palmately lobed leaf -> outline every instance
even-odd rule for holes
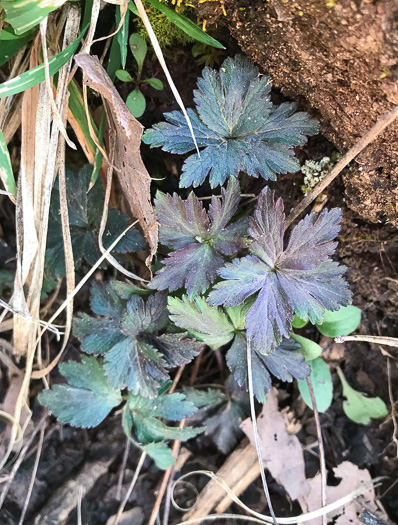
[[[74,426],[86,428],[95,427],[108,415],[111,410],[122,402],[121,392],[111,387],[104,373],[102,366],[102,361],[91,357],[83,356],[81,363],[71,361],[60,365],[60,372],[67,378],[68,385],[56,385],[50,390],[43,391],[39,396],[40,403],[48,408],[61,422],[70,424]]]
[[[197,143],[201,149],[200,156],[195,152],[186,159],[180,181],[180,187],[200,186],[209,175],[211,188],[221,185],[229,178],[237,177],[241,170],[254,177],[261,176],[266,179],[275,180],[277,174],[298,171],[299,165],[292,148],[304,144],[307,140],[307,136],[317,133],[319,129],[319,124],[306,113],[295,113],[296,105],[288,102],[275,108],[270,99],[270,85],[268,77],[261,77],[258,70],[247,58],[238,55],[234,58],[226,58],[218,72],[206,67],[198,81],[198,88],[194,93],[197,113],[192,110],[188,111]],[[165,113],[166,122],[159,123],[144,133],[143,141],[153,147],[161,147],[166,151],[174,153],[187,153],[195,150],[195,145],[185,118],[180,112]]]
[[[70,169],[66,169],[66,188],[71,237],[75,266],[79,266],[84,259],[91,265],[95,264],[101,256],[99,248],[98,238],[104,202],[104,194],[101,179],[97,180],[96,184],[89,190],[92,169],[90,165],[86,165],[78,173]],[[65,275],[65,264],[62,229],[61,222],[58,184],[56,183],[52,195],[50,214],[51,219],[49,225],[46,253],[46,272],[50,275],[60,278]],[[103,236],[103,246],[107,249],[128,226],[129,218],[118,210],[109,208],[107,224]],[[122,254],[146,249],[146,243],[142,234],[132,227],[123,237],[114,249],[115,253]]]
[[[221,190],[221,199],[213,195],[208,214],[202,203],[192,192],[184,202],[178,195],[170,196],[158,192],[155,204],[157,218],[160,224],[159,234],[161,243],[175,250],[166,258],[162,261],[165,265],[155,276],[150,285],[152,289],[175,291],[185,286],[190,299],[204,292],[217,277],[217,271],[224,263],[224,255],[232,255],[244,246],[243,237],[247,230],[248,220],[244,218],[234,223],[229,224],[239,205],[240,197],[240,189],[239,182],[233,178],[228,183],[227,188]]]
[[[295,313],[305,321],[309,319],[312,323],[321,323],[326,310],[334,311],[351,303],[351,294],[343,277],[346,268],[329,259],[336,247],[335,238],[340,228],[341,210],[335,209],[330,211],[324,210],[318,218],[314,213],[306,216],[293,230],[285,250],[283,246],[285,223],[282,199],[274,200],[274,193],[266,187],[259,197],[255,212],[250,222],[249,231],[252,241],[249,247],[250,255],[225,264],[217,273],[225,280],[215,285],[209,296],[209,302],[214,305],[234,306],[240,304],[251,296],[255,296],[255,302],[247,313],[245,325],[247,330],[247,335],[256,351],[265,354],[272,352],[281,342],[283,338],[289,337],[292,321]]]
[[[153,442],[161,442],[171,439],[178,439],[184,441],[196,436],[204,430],[200,428],[184,427],[185,428],[171,427],[159,419],[162,418],[174,421],[179,421],[194,414],[197,410],[195,406],[191,401],[187,400],[184,394],[175,393],[171,394],[160,395],[155,399],[148,399],[138,395],[129,395],[128,402],[128,406],[134,427],[134,432],[138,440],[142,444],[147,444]]]
[[[294,379],[303,379],[309,376],[311,370],[303,356],[298,350],[301,346],[290,339],[282,341],[280,346],[268,354],[263,354],[251,348],[252,362],[253,386],[253,394],[260,403],[266,403],[266,394],[271,390],[272,384],[271,375],[285,382],[290,382]],[[226,355],[226,362],[239,386],[248,391],[247,348],[247,341],[244,334],[238,334]]]
[[[188,330],[192,336],[208,345],[214,349],[218,348],[230,342],[234,336],[234,327],[226,315],[221,308],[210,306],[203,297],[196,297],[192,302],[188,300],[187,296],[183,296],[181,301],[179,298],[168,297],[168,307],[170,314],[170,319],[178,327]]]
[[[146,300],[127,284],[122,286],[120,282],[97,283],[92,284],[91,293],[91,304],[94,311],[103,317],[94,318],[82,313],[74,319],[74,333],[82,342],[82,351],[104,356],[103,366],[110,385],[116,389],[128,388],[131,393],[151,398],[156,397],[161,382],[169,379],[169,369],[190,362],[201,350],[202,344],[194,340],[186,338],[186,334],[159,334],[166,326],[168,320],[167,303],[167,296],[160,292],[150,295]]]

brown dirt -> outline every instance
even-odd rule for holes
[[[398,103],[398,57],[398,32],[398,0],[299,0],[224,0],[225,18],[219,2],[205,2],[198,5],[202,16],[214,23],[226,21],[231,32],[244,52],[261,67],[264,73],[270,74],[274,85],[290,98],[299,101],[304,108],[320,119],[324,136],[331,140],[340,151],[344,152],[358,140],[382,114]],[[356,168],[345,180],[345,189],[349,205],[366,219],[376,223],[382,217],[398,226],[398,152],[396,147],[398,136],[398,123],[395,123],[358,157]]]

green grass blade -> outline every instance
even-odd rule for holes
[[[40,7],[44,0],[0,0],[0,6],[6,11],[6,20],[14,29],[16,34],[20,35],[31,29],[37,25],[53,11],[57,9],[64,4],[66,0],[54,0],[51,5],[47,7]]]
[[[220,49],[225,49],[224,46],[201,29],[193,22],[188,18],[183,15],[176,12],[157,0],[148,0],[150,4],[162,13],[174,24],[192,38],[207,45]],[[138,12],[132,0],[129,3],[129,8],[133,13],[138,14]]]
[[[0,98],[13,95],[24,91],[36,85],[45,80],[45,76],[44,63],[37,66],[12,79],[0,84]],[[60,68],[64,66],[73,55],[77,49],[88,27],[86,26],[77,39],[64,50],[49,60],[49,66],[50,76],[51,76],[58,72]]]
[[[0,178],[4,185],[6,191],[12,195],[15,200],[16,198],[16,186],[14,177],[12,169],[10,157],[5,139],[3,134],[0,130]]]
[[[31,40],[32,40],[36,32],[34,29],[27,32],[20,36],[16,35],[11,27],[6,27],[8,28],[3,28],[0,34],[0,67],[3,65],[11,58],[26,44]]]
[[[91,137],[87,120],[87,118],[82,96],[74,80],[68,84],[68,89],[70,94],[69,101],[69,108],[73,116],[79,125],[84,136],[89,146],[93,152],[93,155],[96,150],[96,146],[94,142]],[[94,131],[97,136],[98,132],[95,122],[90,115],[91,124]]]
[[[128,9],[125,15],[123,24],[116,36],[120,49],[120,53],[122,68],[125,69],[127,57],[128,48],[129,30],[129,17],[130,13]],[[120,13],[120,6],[116,6],[116,27],[118,27],[120,23],[121,18]]]

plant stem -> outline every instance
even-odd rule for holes
[[[360,335],[354,335],[350,336],[339,336],[334,339],[336,343],[343,343],[349,341],[354,341],[367,342],[377,344],[381,344],[389,346],[398,348],[398,339],[396,338],[380,336]]]
[[[253,425],[253,429],[254,437],[258,459],[260,466],[261,477],[265,494],[269,509],[274,525],[278,525],[276,519],[272,504],[266,479],[264,469],[264,467],[259,441],[257,423],[254,401],[252,367],[251,352],[250,339],[247,339],[247,358],[248,380],[249,394],[251,413],[251,417]]]
[[[326,488],[326,468],[325,455],[319,413],[317,407],[316,400],[312,384],[310,377],[306,379],[309,391],[314,413],[314,417],[316,425],[317,434],[319,451],[320,468],[321,480],[321,508],[325,507],[327,503]],[[322,515],[322,524],[326,525],[327,521],[326,519],[326,515]]]

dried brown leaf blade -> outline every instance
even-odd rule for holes
[[[287,428],[289,421],[286,415],[280,412],[278,408],[277,390],[274,387],[267,396],[267,400],[260,415],[257,419],[260,447],[265,466],[276,480],[283,486],[293,501],[302,497],[309,493],[310,488],[305,476],[305,467],[302,447],[297,437],[288,433]],[[254,447],[254,437],[252,421],[248,417],[241,425],[242,430],[246,435]]]
[[[335,519],[334,523],[337,525],[359,525],[358,513],[365,508],[371,512],[377,511],[374,488],[370,483],[371,479],[370,472],[366,469],[361,469],[349,461],[345,461],[333,469],[336,478],[341,479],[340,483],[336,486],[327,486],[326,490],[328,502],[333,502],[345,496],[349,493],[365,484],[370,484],[369,491],[363,496],[364,500],[352,500],[343,507],[332,512],[327,515],[329,521]],[[319,508],[319,497],[320,473],[313,478],[309,479],[310,492],[300,500],[300,504],[304,512],[310,512],[315,509]],[[307,522],[308,525],[319,525],[321,519],[315,519]]]
[[[117,174],[123,192],[129,206],[131,216],[138,220],[150,247],[150,254],[146,262],[148,266],[157,248],[158,236],[158,228],[150,197],[150,189],[151,179],[141,158],[140,149],[143,127],[132,115],[97,58],[86,54],[75,55],[75,61],[82,69],[84,73],[84,82],[92,89],[102,96],[110,128],[110,148],[113,148],[114,168]]]

